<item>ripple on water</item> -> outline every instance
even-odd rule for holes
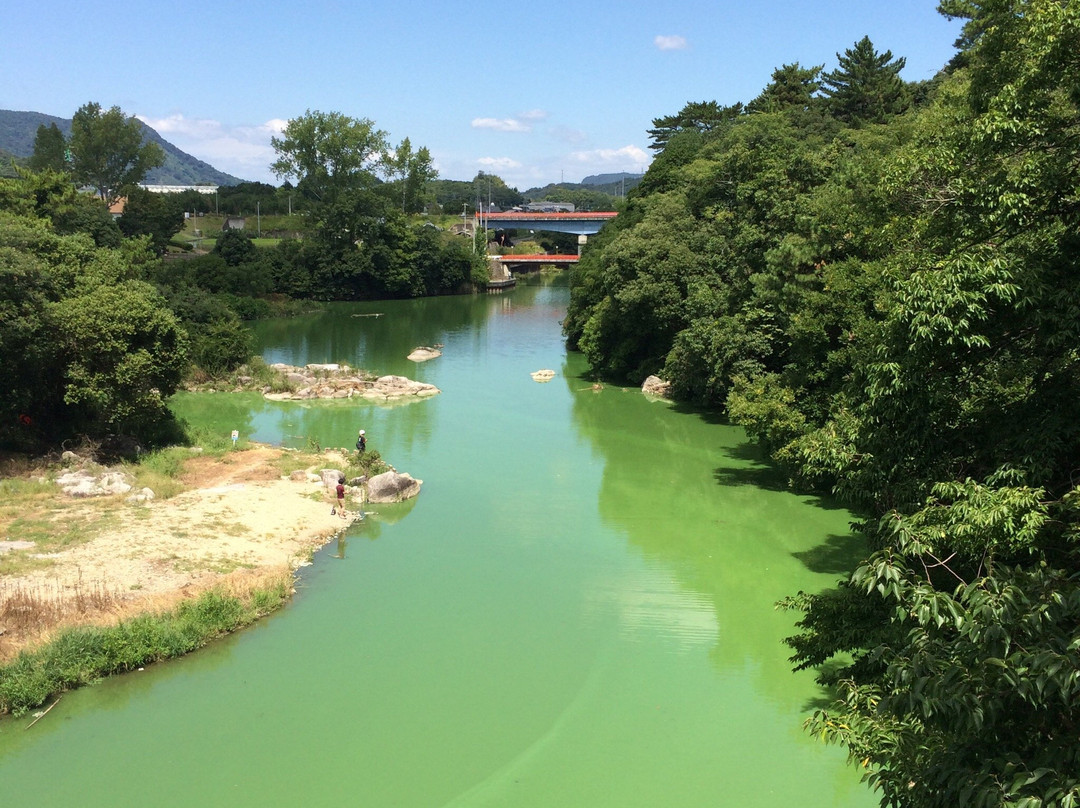
[[[616,615],[622,639],[636,642],[655,637],[672,642],[675,651],[685,652],[703,645],[711,647],[718,640],[719,630],[713,601],[699,594],[681,590],[668,571],[650,569],[625,574],[617,577],[599,580],[591,591],[589,609],[595,613]]]

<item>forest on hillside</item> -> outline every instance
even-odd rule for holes
[[[1080,122],[1080,4],[1074,0],[943,0],[940,12],[965,21],[956,56],[932,82],[909,84],[899,76],[905,61],[863,39],[837,55],[836,67],[782,64],[758,97],[730,106],[698,101],[653,122],[654,162],[617,221],[592,240],[575,272],[565,334],[599,376],[639,384],[648,374],[661,374],[682,401],[722,410],[768,450],[799,488],[831,493],[859,513],[868,553],[853,574],[822,594],[794,594],[783,605],[800,614],[799,633],[790,639],[795,667],[814,668],[839,699],[809,720],[810,730],[843,745],[888,806],[1072,806],[1080,803]]]

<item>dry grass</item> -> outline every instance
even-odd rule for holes
[[[196,599],[206,591],[213,589],[231,597],[246,599],[254,592],[279,587],[292,588],[294,573],[287,564],[276,568],[246,569],[235,570],[204,586],[150,595],[118,591],[98,582],[80,582],[74,587],[48,586],[29,587],[0,578],[0,664],[10,661],[22,650],[30,650],[46,643],[60,630],[74,626],[113,625],[139,615],[164,613],[173,610],[183,601]]]

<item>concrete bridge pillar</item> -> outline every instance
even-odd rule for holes
[[[581,255],[584,247],[587,243],[588,236],[584,234],[578,236],[578,255]]]

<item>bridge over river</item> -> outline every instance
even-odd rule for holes
[[[497,213],[476,214],[478,226],[490,229],[518,229],[541,230],[574,234],[585,236],[597,233],[603,225],[617,216],[617,212],[541,213],[510,211]]]

